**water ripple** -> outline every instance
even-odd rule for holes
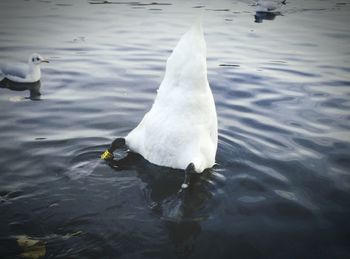
[[[349,35],[348,22],[350,3],[331,1],[288,1],[281,8],[279,15],[259,23],[254,22],[255,7],[246,1],[187,2],[79,1],[13,1],[0,2],[1,41],[0,62],[24,62],[29,53],[38,52],[52,61],[42,69],[41,102],[27,100],[28,93],[0,89],[0,157],[1,173],[0,178],[1,240],[10,249],[0,252],[5,259],[19,257],[15,236],[24,234],[45,241],[48,258],[84,258],[135,257],[228,258],[233,256],[251,258],[301,258],[305,257],[348,258],[350,253],[347,245],[350,189],[350,146]],[[164,73],[166,60],[178,39],[197,15],[202,15],[208,51],[208,77],[216,102],[219,126],[219,145],[214,168],[194,178],[193,188],[184,194],[178,192],[184,177],[184,171],[158,167],[123,149],[115,152],[116,157],[125,158],[122,168],[114,169],[98,157],[115,137],[124,136],[136,126],[151,106]],[[290,246],[290,236],[295,242]]]

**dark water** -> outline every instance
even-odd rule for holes
[[[350,258],[350,47],[350,1],[289,1],[276,15],[256,14],[249,1],[170,1],[155,3],[148,1],[103,3],[96,1],[0,1],[0,63],[25,61],[32,52],[38,52],[52,61],[42,68],[41,101],[26,99],[30,93],[0,89],[0,258],[17,258],[21,252],[15,238],[20,234],[45,242],[46,258],[338,258]],[[201,13],[208,49],[208,76],[216,102],[219,124],[219,142],[216,167],[211,171],[198,177],[191,191],[182,195],[176,194],[183,179],[183,172],[152,165],[138,156],[130,156],[127,164],[118,171],[111,168],[97,158],[115,137],[126,135],[140,120],[151,105],[164,72],[165,61],[180,37]]]

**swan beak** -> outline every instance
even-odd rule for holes
[[[42,60],[41,63],[51,63],[47,60]]]

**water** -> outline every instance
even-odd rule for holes
[[[45,242],[46,258],[349,258],[350,254],[350,161],[350,52],[349,1],[288,1],[276,15],[256,14],[249,1],[165,1],[157,4],[150,1],[104,3],[96,1],[22,1],[0,1],[0,63],[23,61],[34,51],[50,59],[51,63],[43,65],[40,101],[28,99],[29,91],[17,92],[0,88],[0,184],[0,258],[17,258],[22,251],[15,241],[19,234]],[[215,169],[196,178],[192,191],[184,194],[177,193],[184,176],[182,172],[152,165],[137,155],[128,156],[125,166],[117,171],[99,160],[99,156],[115,137],[124,136],[136,125],[151,106],[164,72],[166,60],[179,39],[198,15],[202,15],[208,50],[208,76],[216,102],[219,124],[219,144]],[[122,149],[118,155],[125,155]]]

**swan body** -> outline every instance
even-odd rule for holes
[[[183,35],[167,61],[165,74],[152,107],[145,115],[139,125],[130,132],[125,138],[126,144],[131,151],[139,153],[150,162],[157,165],[180,169],[185,169],[192,162],[196,172],[199,173],[215,164],[215,158],[218,140],[217,119],[215,103],[207,78],[206,51],[206,45],[201,24],[198,22],[190,28],[188,32]]]
[[[15,66],[1,65],[0,68],[0,81],[4,80],[5,78],[11,81],[18,83],[32,83],[36,82],[40,80],[41,76],[40,64],[44,62],[48,63],[48,61],[46,60],[38,54],[35,53],[30,56],[28,60],[28,64],[26,68],[22,66],[22,64]]]

